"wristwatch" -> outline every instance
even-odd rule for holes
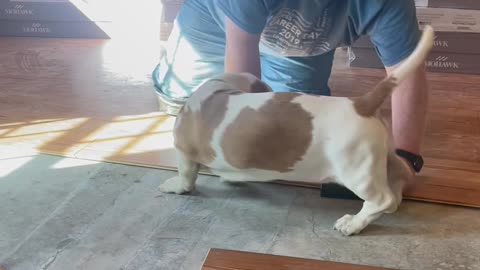
[[[401,157],[403,158],[411,164],[415,172],[420,172],[424,164],[424,161],[421,155],[419,155],[400,149],[396,149],[396,154]]]

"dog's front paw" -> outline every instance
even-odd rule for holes
[[[364,221],[363,223],[362,220],[355,216],[348,214],[337,220],[335,224],[334,229],[339,231],[341,233],[346,236],[349,236],[360,233],[365,227]]]
[[[183,180],[178,176],[176,176],[165,181],[165,183],[161,184],[158,188],[161,192],[165,193],[169,193],[182,194],[190,192],[193,190],[193,187],[185,185]]]

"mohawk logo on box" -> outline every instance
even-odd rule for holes
[[[433,46],[436,47],[448,48],[449,46],[449,44],[447,40],[440,40],[438,39],[438,35],[435,35],[433,43]]]
[[[427,68],[431,68],[429,67],[436,68],[454,69],[458,69],[460,68],[460,64],[458,62],[452,61],[448,61],[449,57],[445,56],[438,56],[434,59],[436,60],[427,60],[426,63]]]
[[[0,20],[11,20],[24,21],[28,20],[33,21],[60,21],[77,22],[84,21],[109,22],[113,20],[112,16],[105,5],[104,1],[95,1],[85,2],[82,0],[63,0],[59,1],[41,0],[26,0],[20,1],[4,0],[0,0]]]
[[[68,38],[104,38],[108,39],[113,31],[113,27],[112,23],[92,22],[66,22],[62,21],[58,22],[52,21],[27,21],[5,20],[0,20],[0,36],[32,37],[45,37]]]
[[[432,52],[446,53],[467,54],[480,54],[480,33],[473,33],[451,32],[437,32],[433,43],[433,47]],[[369,48],[373,49],[374,47],[372,43],[367,36],[362,36],[351,46],[354,48]]]
[[[12,7],[14,8],[6,8],[4,9],[4,13],[7,15],[15,15],[19,16],[34,15],[34,13],[33,9],[26,9],[24,5],[22,4],[17,4]]]
[[[436,72],[452,73],[475,74],[480,74],[480,54],[443,53],[435,52],[432,51],[427,57],[425,64],[427,71]],[[375,68],[383,69],[384,67],[374,48],[350,48],[348,51],[348,63],[350,67]]]
[[[26,33],[50,33],[52,32],[51,29],[47,27],[43,27],[41,23],[32,23],[31,26],[24,26],[22,30]]]

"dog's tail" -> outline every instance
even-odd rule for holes
[[[427,25],[424,29],[420,40],[415,49],[404,62],[400,65],[387,77],[378,84],[376,86],[373,90],[362,96],[354,99],[354,106],[359,114],[366,117],[373,116],[383,103],[386,98],[392,93],[396,86],[410,74],[416,70],[426,59],[429,52],[433,46],[434,36],[434,31],[431,26]]]

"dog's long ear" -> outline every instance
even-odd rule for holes
[[[373,90],[358,98],[353,98],[355,108],[360,115],[368,117],[373,116],[383,103],[386,98],[390,95],[399,83],[412,73],[425,61],[428,54],[433,46],[434,34],[433,28],[428,25],[424,28],[422,36],[416,48],[403,63],[398,66],[390,75],[379,83]]]

